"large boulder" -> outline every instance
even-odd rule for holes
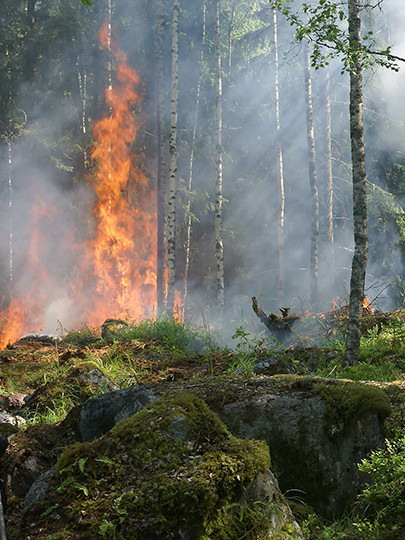
[[[241,377],[208,379],[204,382],[191,387],[221,418],[234,435],[239,437],[260,439],[268,444],[272,453],[274,469],[278,477],[283,492],[296,493],[318,512],[328,518],[341,515],[344,510],[355,498],[364,485],[365,475],[358,471],[357,464],[374,450],[384,447],[383,421],[390,412],[389,400],[383,390],[365,384],[343,381],[293,375],[281,375],[273,377],[247,378]],[[117,422],[132,415],[169,388],[175,388],[176,384],[160,385],[140,385],[89,400],[82,407],[78,416],[77,428],[83,441],[91,440],[107,432]]]
[[[230,384],[226,396],[221,388],[223,403],[214,403],[211,398],[213,390],[204,389],[205,398],[218,413],[226,425],[236,436],[257,438],[266,441],[271,451],[274,470],[278,476],[282,491],[298,495],[324,516],[330,518],[340,515],[355,498],[365,482],[365,475],[358,471],[357,464],[374,450],[384,446],[383,420],[391,412],[388,398],[380,389],[357,383],[329,380],[313,377],[286,376],[273,377],[266,380],[245,382],[245,392],[235,393],[235,385]]]
[[[55,470],[39,480],[27,497],[20,538],[41,539],[62,531],[65,539],[111,537],[133,540],[181,539],[232,540],[239,538],[254,538],[267,539],[298,539],[302,536],[287,504],[277,487],[277,482],[269,471],[270,460],[267,444],[258,441],[238,439],[230,434],[224,425],[199,397],[185,392],[170,393],[146,406],[142,411],[119,423],[103,436],[91,442],[79,443],[67,448],[61,455]]]

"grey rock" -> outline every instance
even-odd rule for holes
[[[96,398],[89,399],[81,406],[78,423],[78,430],[82,441],[90,441],[101,436],[109,430],[118,422],[131,416],[140,410],[149,403],[158,398],[150,387],[138,385],[108,393]]]
[[[261,439],[268,444],[272,458],[273,469],[278,475],[282,491],[298,490],[303,492],[303,499],[325,516],[334,517],[341,514],[349,501],[354,500],[366,477],[358,471],[357,464],[373,450],[384,446],[382,427],[377,414],[371,413],[364,413],[343,428],[343,424],[329,425],[325,418],[325,404],[322,398],[313,393],[290,390],[283,392],[258,394],[245,401],[229,403],[217,412],[229,429],[238,437]]]
[[[51,487],[49,481],[54,475],[55,467],[54,467],[42,474],[34,481],[24,499],[23,508],[23,512],[26,512],[32,505],[41,500],[50,489]]]

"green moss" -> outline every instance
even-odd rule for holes
[[[360,383],[341,381],[329,381],[325,380],[314,385],[314,392],[320,396],[325,402],[325,420],[328,427],[333,429],[334,426],[340,426],[343,428],[354,418],[367,413],[374,413],[378,415],[381,422],[390,415],[391,409],[388,397],[381,389]]]
[[[133,416],[117,424],[108,434],[90,443],[78,443],[66,449],[59,458],[53,491],[33,510],[36,516],[56,504],[63,502],[64,509],[58,508],[57,512],[62,518],[59,524],[70,529],[82,539],[99,534],[101,526],[103,531],[114,531],[115,537],[134,540],[150,537],[177,537],[179,529],[191,530],[199,537],[206,531],[217,531],[219,522],[227,515],[227,507],[237,502],[259,473],[267,470],[270,463],[268,447],[262,442],[238,439],[230,435],[224,425],[202,400],[188,393],[183,392],[168,394]],[[36,520],[36,527],[54,533],[55,513],[51,513]],[[270,525],[269,513],[265,514],[249,503],[258,528]],[[247,532],[246,523],[239,523],[238,538]],[[206,538],[223,538],[213,533]],[[36,538],[35,531],[29,530],[29,534]]]

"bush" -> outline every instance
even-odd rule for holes
[[[386,441],[386,448],[372,453],[369,459],[363,460],[359,466],[360,470],[367,473],[371,476],[371,481],[360,495],[359,500],[367,505],[367,512],[373,519],[373,526],[376,538],[405,538],[405,432],[404,428],[396,439]]]

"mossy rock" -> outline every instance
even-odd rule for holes
[[[25,517],[22,532],[24,538],[39,539],[63,530],[65,539],[104,537],[131,540],[197,538],[224,540],[239,538],[254,538],[277,538],[278,531],[274,530],[274,536],[269,536],[277,508],[287,515],[281,495],[275,495],[270,501],[262,500],[260,504],[249,496],[249,491],[259,476],[267,474],[270,462],[268,447],[262,442],[238,439],[232,436],[218,418],[201,399],[185,392],[167,394],[128,419],[121,421],[104,436],[92,442],[76,444],[66,449],[59,458],[51,489],[43,499],[30,508]],[[296,532],[291,513],[279,529],[285,528],[287,534],[279,538],[298,538],[297,534],[287,537],[288,529]]]

